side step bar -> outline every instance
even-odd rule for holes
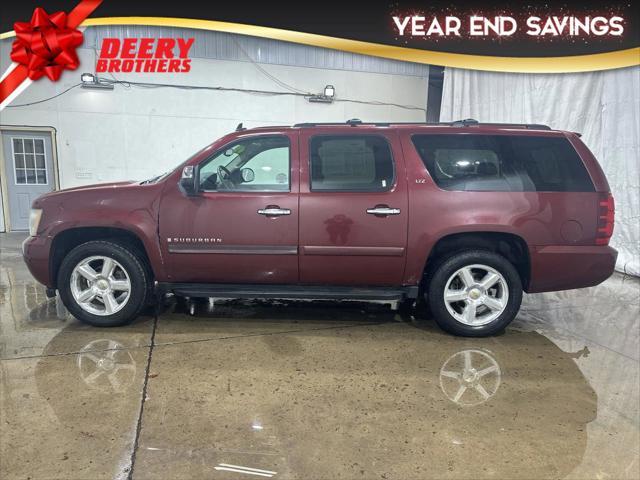
[[[193,297],[236,298],[256,298],[269,299],[274,298],[328,300],[363,300],[400,301],[408,298],[415,299],[418,295],[418,286],[398,287],[357,287],[284,285],[248,284],[214,284],[192,283],[158,283],[158,291],[166,293],[173,293],[178,296]]]

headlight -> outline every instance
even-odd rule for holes
[[[36,236],[41,218],[42,214],[42,209],[31,209],[29,219],[29,232],[31,236]]]

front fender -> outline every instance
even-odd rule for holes
[[[144,247],[156,279],[162,282],[166,277],[158,236],[158,216],[159,200],[162,189],[162,184],[141,185],[137,184],[128,184],[114,188],[95,188],[77,191],[59,192],[55,195],[42,197],[34,202],[33,207],[42,209],[43,213],[38,235],[49,239],[52,245],[56,237],[63,233],[73,230],[95,228],[107,228],[121,230],[137,237]]]

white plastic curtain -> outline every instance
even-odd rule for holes
[[[611,245],[619,251],[616,270],[640,276],[640,66],[609,71],[573,74],[522,74],[500,73],[445,68],[441,116],[441,121],[450,121],[467,118],[488,122],[541,123],[556,129],[580,132],[584,141],[598,159],[606,174],[616,203],[616,221]]]

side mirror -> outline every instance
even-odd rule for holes
[[[197,169],[193,166],[185,166],[183,169],[181,178],[179,182],[179,187],[183,193],[189,196],[195,196],[198,190],[197,187]]]
[[[248,183],[252,182],[255,178],[255,172],[250,168],[242,168],[240,172],[243,183]]]

